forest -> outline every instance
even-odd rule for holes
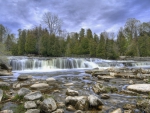
[[[10,30],[1,24],[0,25],[0,46],[5,46],[5,51],[6,51],[12,55],[29,55],[49,57],[94,57],[106,59],[116,59],[120,56],[134,56],[145,57],[150,56],[150,22],[143,22],[143,23],[138,20],[134,18],[131,18],[127,19],[126,23],[119,29],[117,34],[104,31],[99,34],[93,33],[91,29],[89,28],[87,29],[81,28],[79,32],[73,32],[69,33],[63,30],[61,30],[61,24],[62,24],[58,16],[50,14],[51,13],[46,13],[44,16],[43,20],[45,23],[46,27],[42,27],[42,25],[37,26],[31,29],[20,29],[18,30],[18,34],[17,38],[13,33],[7,32]],[[2,51],[1,52],[1,54],[5,54]],[[50,22],[48,21],[51,20]]]

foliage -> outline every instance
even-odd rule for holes
[[[19,104],[18,106],[13,108],[14,113],[25,113],[26,109],[24,108],[24,104]]]
[[[17,93],[12,100],[15,101],[20,101],[24,99],[24,96],[19,96]]]

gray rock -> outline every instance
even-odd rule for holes
[[[34,84],[30,86],[30,88],[35,89],[40,89],[38,90],[43,89],[41,90],[48,88],[50,86],[48,84],[44,83],[36,83],[38,84]]]
[[[84,113],[84,111],[78,110],[73,113]]]
[[[70,105],[65,108],[69,111],[75,111],[77,110],[73,107],[75,106]]]
[[[44,99],[40,106],[41,106],[41,111],[43,111],[47,113],[49,113],[57,109],[57,106],[55,100],[52,98],[46,98],[48,99]]]
[[[109,99],[111,97],[107,94],[101,94],[101,99]]]
[[[97,108],[101,105],[103,105],[102,101],[97,97],[93,95],[89,95],[91,96],[88,96],[89,105],[92,107]]]
[[[0,89],[0,102],[1,102],[3,95],[3,90]]]
[[[24,103],[24,108],[28,109],[32,108],[36,108],[37,106],[35,102],[33,101],[28,101]]]
[[[11,110],[2,110],[4,111],[0,111],[0,113],[13,113],[13,111]]]
[[[32,91],[27,88],[21,88],[18,92],[19,97],[20,96],[23,96],[29,93],[32,93],[30,92]]]
[[[39,99],[43,96],[42,95],[40,91],[34,91],[36,92],[32,92],[24,96],[25,99],[28,100],[34,100]]]
[[[40,110],[38,109],[30,109],[25,112],[26,113],[40,113]]]
[[[64,110],[62,109],[58,109],[55,111],[51,113],[64,113]]]
[[[122,112],[121,108],[119,108],[115,110],[110,113],[122,113]]]
[[[49,78],[48,78],[45,80],[49,83],[52,82],[56,82],[56,79],[51,77]]]
[[[69,96],[78,96],[79,95],[78,91],[73,90],[69,89],[67,89],[66,95]]]
[[[20,77],[19,75],[17,79],[21,81],[22,79],[22,81],[25,80],[32,79],[32,75],[20,75]]]
[[[6,82],[0,82],[0,87],[6,86],[10,86],[10,84]]]

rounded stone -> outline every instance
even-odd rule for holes
[[[129,90],[143,93],[149,93],[150,91],[150,84],[133,84],[135,85],[130,85],[126,88]]]

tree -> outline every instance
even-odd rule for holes
[[[0,25],[0,42],[3,42],[3,39],[6,32],[6,28],[1,24]]]
[[[61,32],[62,21],[57,15],[50,12],[46,12],[43,16],[43,21],[46,25],[48,29],[50,34],[59,34],[60,30]]]
[[[5,42],[6,49],[7,51],[11,51],[13,43],[12,37],[8,34],[7,38]]]
[[[93,37],[91,29],[87,29],[86,37],[89,39],[93,39]]]

